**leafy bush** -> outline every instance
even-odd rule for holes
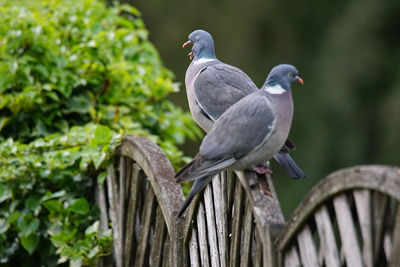
[[[112,237],[110,232],[100,232],[98,226],[98,209],[93,203],[93,190],[96,180],[101,184],[105,176],[104,169],[112,160],[112,152],[125,134],[146,136],[159,144],[174,164],[181,164],[183,156],[176,145],[183,143],[186,137],[194,138],[200,134],[189,116],[166,99],[167,95],[178,90],[178,86],[172,82],[172,73],[163,67],[156,50],[147,38],[148,34],[137,10],[130,6],[117,4],[109,8],[97,0],[53,0],[20,6],[9,0],[0,7],[0,138],[0,264],[11,264],[15,266],[36,265],[53,265],[66,262],[76,266],[94,264],[97,257],[110,253]]]

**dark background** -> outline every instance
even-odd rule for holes
[[[305,84],[293,86],[295,113],[290,138],[297,144],[297,150],[291,155],[308,175],[307,179],[293,180],[273,161],[274,181],[285,217],[289,216],[312,185],[329,173],[342,168],[360,164],[399,164],[400,137],[400,0],[384,1],[358,0],[342,1],[291,1],[287,0],[263,1],[248,0],[244,1],[212,0],[193,1],[161,0],[127,1],[141,11],[150,34],[150,38],[157,48],[166,67],[174,72],[176,81],[181,83],[181,92],[173,95],[171,99],[187,110],[188,109],[184,85],[184,74],[190,62],[188,56],[189,48],[181,49],[189,33],[196,29],[205,29],[214,36],[217,57],[222,61],[240,68],[250,76],[258,86],[262,85],[268,73],[273,66],[280,63],[290,63],[297,67]],[[196,153],[201,140],[196,143],[189,142],[181,148],[191,157]]]

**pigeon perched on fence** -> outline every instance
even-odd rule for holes
[[[254,166],[262,165],[277,153],[283,146],[290,130],[293,113],[293,103],[291,89],[291,83],[295,82],[304,83],[298,75],[297,69],[293,65],[282,64],[273,68],[269,74],[264,85],[261,89],[246,96],[228,108],[215,122],[212,128],[203,140],[198,153],[194,159],[180,170],[176,175],[177,182],[196,180],[178,215],[181,216],[195,195],[205,187],[214,175],[224,170],[238,170],[251,169],[258,171]]]
[[[209,33],[203,30],[196,30],[189,35],[188,41],[183,44],[183,47],[192,43],[193,47],[189,55],[192,61],[186,72],[185,82],[190,110],[196,123],[207,133],[210,131],[215,121],[232,105],[244,97],[259,90],[251,79],[241,70],[218,60],[215,55],[213,38]],[[304,178],[306,175],[294,161],[288,153],[296,148],[288,138],[282,148],[274,157],[292,178]]]

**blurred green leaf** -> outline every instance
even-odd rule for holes
[[[49,211],[53,213],[56,212],[61,212],[62,208],[62,204],[57,200],[49,200],[44,203],[44,205]]]
[[[98,175],[97,180],[99,186],[103,186],[103,184],[107,176],[107,172],[103,171],[105,172],[102,172]]]
[[[78,198],[80,199],[76,199],[68,208],[68,210],[73,212],[85,215],[86,214],[89,212],[89,205],[86,199],[82,198]]]
[[[30,213],[29,213],[22,215],[22,217],[18,223],[18,228],[20,231],[22,235],[27,236],[33,233],[38,230],[39,226],[40,223],[38,219],[33,217],[34,216]]]
[[[39,243],[39,237],[36,233],[32,233],[26,236],[22,235],[20,238],[21,243],[22,245],[29,254],[32,254],[36,249]]]
[[[8,188],[8,187],[2,184],[0,184],[0,203],[11,198],[12,197],[11,192]]]

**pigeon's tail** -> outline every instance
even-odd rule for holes
[[[208,160],[201,155],[197,154],[194,159],[175,174],[176,182],[181,183],[187,181],[195,180],[200,179],[206,176],[213,175],[219,172],[227,167],[231,165],[236,161],[235,157],[225,159],[213,160]]]
[[[178,215],[178,217],[181,217],[197,193],[198,193],[205,188],[208,183],[212,180],[213,175],[210,175],[196,180],[195,181],[184,203],[180,209]]]
[[[195,171],[202,163],[204,161],[201,155],[198,153],[194,158],[194,159],[179,170],[175,175],[177,182],[181,183],[186,180],[184,179],[187,177]]]
[[[306,177],[306,175],[301,169],[294,161],[288,153],[278,152],[274,157],[274,158],[284,169],[291,177],[295,179],[302,178]]]

